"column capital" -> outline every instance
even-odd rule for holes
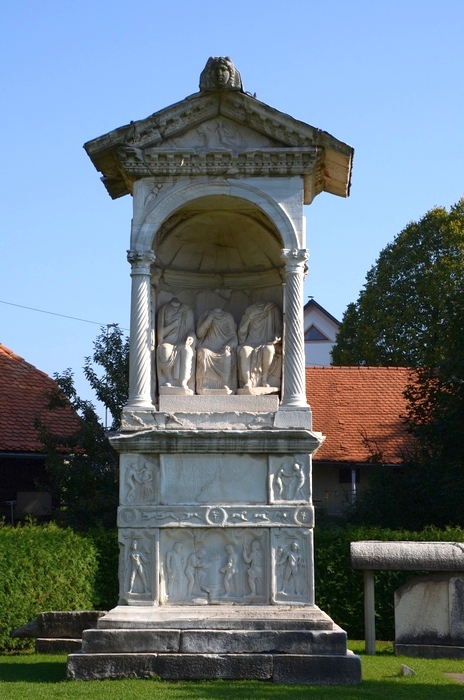
[[[133,268],[142,268],[140,271],[144,271],[148,274],[150,271],[150,265],[154,263],[156,256],[152,250],[139,251],[133,250],[127,250],[127,259]],[[147,268],[146,270],[143,270],[143,268]]]
[[[308,259],[309,255],[307,249],[302,249],[294,248],[292,249],[282,249],[281,254],[281,258],[285,261],[286,265],[286,272],[305,273],[306,263]]]

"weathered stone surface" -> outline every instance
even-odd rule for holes
[[[81,638],[83,630],[89,628],[96,626],[99,618],[106,613],[102,611],[52,611],[41,613],[33,620],[18,628],[11,633],[11,637],[32,637],[55,638]]]
[[[449,573],[442,573],[419,576],[414,578],[395,591],[395,640],[398,645],[429,645],[440,648],[445,645],[464,647],[464,576],[459,576]]]
[[[110,441],[114,448],[121,454],[126,452],[154,454],[193,453],[214,453],[218,454],[231,453],[267,453],[271,454],[294,453],[311,453],[322,444],[322,437],[320,433],[313,433],[305,429],[296,429],[222,430],[205,429],[201,430],[183,429],[177,425],[177,429],[155,430],[142,430],[138,432],[124,433],[110,437]]]
[[[121,605],[115,608],[99,621],[98,629],[206,629],[241,630],[245,629],[258,630],[330,630],[337,629],[330,617],[316,606],[292,606],[284,605],[264,606],[260,605],[240,606],[227,605],[209,606],[160,606],[140,608]]]
[[[273,656],[266,654],[228,654],[224,655],[214,654],[163,654],[158,657],[158,672],[161,678],[168,680],[184,680],[220,678],[229,679],[244,679],[267,680],[272,678],[273,666]]]
[[[249,631],[186,630],[181,633],[181,643],[180,652],[185,653],[261,653],[265,652],[270,653],[311,654],[344,654],[346,650],[346,633],[337,627],[337,631],[271,631],[267,630]]]
[[[351,565],[354,569],[373,570],[423,570],[446,571],[464,571],[464,552],[461,543],[447,542],[421,542],[399,541],[395,542],[361,541],[351,543]]]
[[[105,630],[93,629],[84,631],[82,641],[82,652],[86,654],[111,653],[129,653],[178,652],[180,644],[180,633],[176,630]]]
[[[418,658],[425,658],[436,659],[440,658],[453,659],[464,659],[464,646],[443,645],[435,644],[409,644],[395,643],[395,652],[397,656],[404,656]]]
[[[436,574],[427,576],[415,577],[395,591],[394,597],[395,615],[395,639],[396,643],[429,644],[450,644],[449,578],[448,574]]]
[[[361,683],[361,659],[349,651],[347,655],[335,656],[321,656],[273,655],[273,680],[277,682],[323,685],[353,685]]]
[[[201,396],[197,395],[193,396],[168,396],[164,395],[159,397],[159,410],[169,413],[175,413],[179,412],[188,413],[221,412],[266,413],[278,411],[279,400],[277,395],[258,396],[248,395],[231,395],[225,396],[205,395]]]
[[[68,638],[37,638],[35,644],[35,649],[36,653],[47,654],[61,654],[66,653],[68,654],[76,652],[80,650],[82,645],[82,640],[79,638],[74,639]]]
[[[288,409],[281,409],[276,413],[274,421],[274,427],[280,429],[304,429],[311,430],[312,424],[312,414],[309,406],[306,408],[299,408],[294,410]],[[322,443],[325,438],[318,432]]]
[[[95,680],[109,678],[149,678],[158,675],[158,654],[88,654],[77,653],[68,656],[67,669],[67,678],[78,680]]]

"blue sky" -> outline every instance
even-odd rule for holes
[[[346,200],[322,193],[306,211],[310,270],[304,290],[340,320],[348,303],[356,300],[366,274],[381,250],[409,221],[416,220],[435,205],[449,207],[464,195],[464,101],[463,92],[464,40],[464,1],[392,0],[305,0],[274,4],[260,0],[230,3],[140,0],[132,4],[118,0],[19,0],[3,4],[0,41],[2,110],[0,116],[2,139],[0,301],[129,328],[130,270],[127,260],[132,199],[110,200],[81,144],[133,120],[141,119],[197,91],[200,73],[209,55],[229,55],[241,73],[245,89],[269,105],[328,132],[355,148],[351,196]],[[86,398],[92,397],[80,370],[100,327],[0,303],[0,342],[49,374],[70,367],[75,370],[78,390]]]

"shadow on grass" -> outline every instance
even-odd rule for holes
[[[61,658],[45,662],[24,662],[4,663],[0,662],[0,681],[14,683],[18,682],[39,683],[55,683],[63,681],[66,676],[66,665]]]
[[[228,681],[196,682],[173,684],[169,684],[171,688],[178,686],[178,697],[187,700],[214,700],[226,698],[249,700],[316,700],[379,700],[393,696],[397,700],[421,700],[432,698],[436,700],[463,700],[463,688],[457,684],[449,684],[441,686],[417,683],[413,686],[406,683],[402,685],[397,682],[383,681],[363,681],[359,686],[343,686],[287,685],[264,682]]]

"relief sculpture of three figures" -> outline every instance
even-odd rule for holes
[[[282,358],[282,313],[275,303],[268,301],[260,301],[248,307],[242,317],[238,326],[230,313],[219,308],[206,310],[199,317],[196,324],[192,308],[174,297],[161,307],[158,314],[157,336],[158,340],[156,356],[158,381],[160,394],[174,393],[179,394],[259,394],[276,393],[280,386]]]

